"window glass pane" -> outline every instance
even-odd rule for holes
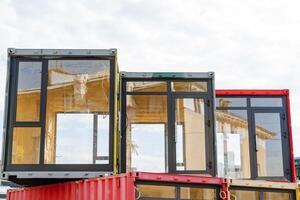
[[[39,164],[40,148],[40,128],[34,127],[16,127],[13,129],[12,160],[12,164]]]
[[[293,198],[291,193],[277,192],[264,192],[263,195],[263,200],[273,200],[277,199],[284,200],[292,200]]]
[[[251,98],[251,106],[254,107],[282,107],[282,98]]]
[[[172,91],[185,92],[207,92],[207,82],[173,82],[171,83]]]
[[[39,121],[40,109],[40,100],[41,84],[42,62],[19,62],[18,82],[17,95],[16,121]]]
[[[126,84],[127,92],[166,92],[167,90],[167,83],[165,82],[146,81],[137,81],[135,82],[127,82]]]
[[[107,115],[98,115],[97,120],[97,151],[96,164],[109,164],[109,116]]]
[[[57,114],[56,140],[56,144],[55,161],[56,164],[93,164],[93,119],[94,119],[93,114]],[[73,125],[76,124],[76,126]]]
[[[176,170],[206,170],[206,155],[205,132],[205,121],[204,100],[200,98],[177,98],[176,101],[175,120],[176,142]]]
[[[131,124],[132,151],[131,152],[131,169],[137,171],[165,172],[165,124]],[[155,144],[155,148],[153,148],[153,144]]]
[[[218,171],[218,175],[222,177],[228,177],[237,179],[242,178],[250,178],[250,168],[249,145],[248,120],[247,115],[247,110],[216,110],[216,125],[217,135]]]
[[[258,191],[254,191],[240,190],[230,190],[230,193],[231,199],[242,200],[260,200],[259,197],[259,193]]]
[[[138,184],[137,187],[137,197],[140,197],[140,199],[146,199],[150,198],[157,199],[166,199],[164,198],[171,199],[175,199],[176,197],[176,188],[173,186],[167,186],[149,185],[144,185]]]
[[[163,95],[127,95],[127,106],[126,110],[127,116],[127,128],[126,132],[127,144],[127,150],[126,154],[127,160],[127,169],[128,171],[132,170],[154,172],[166,172],[166,150],[167,146],[165,145],[166,141],[165,139],[167,130],[167,97]],[[153,144],[155,144],[155,149],[153,145]]]
[[[180,190],[180,199],[183,200],[196,200],[211,199],[215,199],[217,198],[216,191],[215,189],[207,188],[197,188],[185,187],[181,187]]]
[[[257,160],[258,176],[283,176],[283,164],[282,149],[281,132],[281,128],[280,113],[255,113],[255,126],[256,136]]]
[[[247,107],[247,99],[245,98],[226,98],[228,97],[224,98],[219,97],[217,98],[216,99],[216,107]]]
[[[61,131],[68,129],[73,132],[73,129],[78,129],[79,126],[74,127],[64,127],[63,123],[67,123],[71,125],[72,117],[74,117],[81,125],[80,130],[75,130],[75,133],[83,137],[91,137],[84,140],[85,144],[90,144],[92,148],[94,144],[89,142],[95,138],[92,130],[93,128],[93,122],[90,124],[84,123],[93,119],[93,115],[91,114],[87,117],[80,115],[83,119],[80,120],[80,117],[76,115],[70,115],[63,117],[61,116],[56,119],[56,113],[104,113],[109,119],[109,82],[110,60],[50,60],[48,64],[48,76],[47,99],[46,127],[45,158],[45,163],[50,164],[56,164],[57,158],[57,148],[56,144],[61,144],[65,142],[69,143],[74,142],[74,138],[69,135],[62,134],[63,138],[69,136],[70,141],[60,141],[57,135],[57,129],[59,123],[61,127]],[[62,159],[58,162],[71,164],[84,163],[93,163],[93,154],[97,153],[96,151],[92,151],[89,149],[78,149],[82,154],[85,153],[85,158],[80,160],[75,157],[69,157],[67,161]],[[104,128],[108,126],[109,120],[102,121],[98,125]]]

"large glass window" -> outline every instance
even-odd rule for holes
[[[284,176],[283,169],[283,157],[282,153],[281,130],[281,126],[280,113],[254,113],[255,121],[256,143],[256,150],[257,160],[258,176],[270,176],[277,177]]]
[[[212,82],[208,79],[191,79],[145,78],[143,73],[139,79],[136,73],[132,74],[128,74],[128,78],[122,78],[123,91],[122,96],[123,101],[121,111],[121,141],[123,149],[121,152],[121,172],[134,170],[139,171],[176,173],[215,174],[214,153],[215,146],[213,141],[214,133],[213,107]]]
[[[40,136],[41,138],[40,128],[36,127],[16,127],[13,129],[13,133],[12,154],[12,159],[11,163],[14,164],[38,164],[40,159]]]
[[[170,199],[193,200],[206,200],[218,199],[218,196],[217,189],[215,188],[197,187],[197,185],[192,185],[194,186],[190,187],[187,185],[176,184],[164,185],[159,185],[141,184],[137,184],[136,189],[136,199],[150,200],[151,199],[167,199],[172,200]]]
[[[154,172],[165,172],[166,168],[166,150],[165,141],[167,130],[167,97],[164,95],[127,95],[127,112],[127,123],[126,127],[127,131],[126,136],[127,140],[127,170],[147,171]]]
[[[96,158],[97,163],[107,162],[107,158],[95,155],[102,150],[104,156],[108,156],[107,152],[108,140],[104,138],[105,144],[100,143],[101,137],[97,138],[93,131],[98,128],[99,134],[108,135],[109,119],[109,88],[110,60],[50,60],[48,63],[48,76],[47,99],[46,127],[45,140],[45,163],[50,164],[72,164],[87,163],[92,164]],[[101,113],[107,120],[102,120],[100,116],[94,124],[94,113]],[[92,144],[102,144],[98,149]],[[63,115],[58,113],[69,113]],[[98,124],[96,128],[95,123]]]
[[[284,159],[282,155],[289,156],[288,135],[285,101],[284,97],[243,96],[243,97],[218,96],[217,101],[216,120],[217,124],[216,128],[217,130],[218,176],[228,176],[232,178],[250,178],[255,179],[259,177],[268,179],[269,177],[290,180],[291,178],[289,159]],[[250,156],[251,151],[253,154]]]
[[[218,160],[218,175],[223,177],[240,178],[250,178],[251,175],[250,170],[249,140],[247,110],[231,110],[226,109],[222,110],[217,110],[216,113],[217,144]]]
[[[42,62],[19,62],[18,80],[17,95],[16,117],[16,121],[39,121],[40,117],[40,102],[41,86]]]
[[[176,112],[175,117],[176,146],[176,160],[177,170],[206,170],[206,159],[205,124],[205,119],[204,100],[200,98],[177,98],[175,105],[176,105],[175,112]]]

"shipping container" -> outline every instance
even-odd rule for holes
[[[142,200],[157,199],[221,199],[220,197],[224,197],[223,199],[226,199],[228,183],[225,179],[221,178],[194,176],[188,175],[179,175],[137,172],[128,173],[106,177],[90,179],[51,185],[11,190],[8,193],[8,200],[91,200],[133,200],[138,199]]]
[[[257,200],[291,200],[300,199],[299,196],[296,196],[298,192],[297,184],[295,183],[280,182],[259,180],[231,180],[230,186],[228,190],[229,196],[230,196],[230,200],[242,200],[246,199]]]
[[[78,179],[112,174],[117,171],[116,163],[117,159],[117,104],[118,80],[117,51],[113,49],[102,50],[98,49],[8,49],[8,61],[4,126],[2,177],[20,184],[27,185],[43,184],[70,179]]]
[[[217,163],[218,169],[218,176],[225,177],[230,177],[234,179],[244,179],[267,180],[296,182],[293,147],[290,108],[289,90],[216,90],[216,130],[217,134],[216,138],[218,159]]]
[[[215,96],[214,83],[214,72],[195,73],[183,72],[179,73],[153,72],[120,72],[121,86],[121,109],[120,113],[121,117],[121,172],[137,171],[141,171],[182,174],[198,174],[215,176],[216,172],[216,167],[214,119],[214,100]]]

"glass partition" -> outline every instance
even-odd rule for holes
[[[180,187],[180,199],[183,200],[201,200],[203,199],[207,200],[211,199],[212,200],[217,199],[217,196],[216,189],[210,188],[205,188],[187,187]]]
[[[176,169],[180,171],[181,170],[206,170],[206,152],[205,119],[204,100],[200,98],[177,98],[175,105],[175,123],[176,145]]]
[[[214,113],[213,100],[212,83],[210,79],[200,78],[189,79],[147,78],[136,78],[136,73],[132,74],[129,73],[129,78],[122,77],[122,85],[121,127],[121,172],[136,171],[179,173],[202,174],[215,174],[214,155],[214,122],[213,117]]]
[[[99,143],[93,133],[94,129],[94,117],[93,113],[102,113],[109,119],[109,103],[110,99],[109,90],[109,84],[110,64],[109,60],[50,60],[48,63],[48,77],[46,119],[45,150],[45,163],[50,164],[83,164],[93,164],[93,157],[96,157],[97,152],[93,150],[93,143]],[[109,120],[98,120],[99,132],[103,126],[103,134],[107,134],[109,125]],[[57,114],[59,113],[68,113],[64,115]],[[77,147],[73,145],[82,144]],[[72,148],[74,152],[69,152]],[[103,138],[107,143],[107,139]],[[73,125],[76,121],[76,126]],[[65,144],[67,141],[69,145]],[[65,140],[67,136],[68,140]]]
[[[260,178],[267,179],[271,178],[276,179],[282,179],[291,180],[291,167],[289,162],[290,150],[288,135],[287,111],[284,96],[280,97],[248,96],[237,96],[221,95],[216,98],[217,103],[216,118],[218,162],[218,176],[228,176],[231,178],[248,178],[255,179]],[[288,157],[285,160],[284,156]]]
[[[40,136],[41,138],[40,128],[36,127],[15,127],[13,130],[13,134],[12,155],[12,164],[38,164],[40,159]]]
[[[39,124],[40,120],[41,96],[42,70],[42,62],[38,61],[19,61],[17,67],[18,71],[17,82],[16,101],[15,122],[15,126],[12,130],[12,155],[10,163],[19,165],[24,164],[39,164],[40,160],[40,149],[41,129]]]
[[[292,194],[291,193],[283,192],[264,192],[263,195],[263,200],[274,200],[278,199],[283,200],[290,200],[294,199]]]
[[[175,186],[149,185],[138,184],[137,187],[137,195],[135,196],[139,197],[137,199],[145,200],[156,199],[173,199],[175,200],[177,195],[176,194],[176,188]]]
[[[167,90],[167,83],[165,82],[147,81],[131,81],[126,83],[126,88],[127,92],[166,92]]]
[[[282,107],[283,105],[282,98],[251,98],[251,106],[254,107]]]
[[[239,188],[241,187],[232,189],[229,190],[231,199],[238,200],[278,200],[276,199],[285,200],[293,200],[295,199],[295,195],[293,191],[273,189],[265,188]]]
[[[40,100],[41,90],[42,68],[42,62],[19,62],[18,80],[17,93],[16,119],[16,121],[40,121]]]
[[[170,199],[185,200],[209,200],[218,199],[218,190],[216,186],[209,186],[198,184],[179,184],[181,183],[173,184],[169,183],[169,184],[154,185],[154,183],[149,184],[147,184],[140,183],[136,185],[136,199],[150,200],[151,199],[167,199],[172,200]]]
[[[244,190],[230,190],[230,193],[231,199],[238,200],[260,200],[260,195],[258,191]]]
[[[254,113],[255,121],[256,143],[257,166],[258,172],[258,176],[262,177],[265,176],[270,176],[277,177],[284,176],[283,169],[283,157],[282,153],[281,130],[281,122],[279,113]]]
[[[216,106],[219,107],[247,107],[247,98],[231,98],[227,97],[225,98],[219,97],[217,98],[216,99]]]
[[[207,82],[202,82],[198,81],[193,82],[187,81],[176,81],[171,83],[172,91],[177,92],[207,92]]]
[[[246,178],[250,178],[251,175],[250,170],[250,161],[249,142],[248,123],[247,110],[232,110],[225,109],[221,110],[216,110],[216,119],[217,141],[218,163],[218,175],[224,177],[237,178],[235,179]]]
[[[132,170],[137,171],[164,172],[166,171],[166,150],[167,146],[165,145],[166,141],[167,127],[167,97],[164,95],[127,95],[127,124],[126,126],[127,132],[126,136],[127,140],[127,167],[128,171]]]

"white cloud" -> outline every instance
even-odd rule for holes
[[[287,88],[291,89],[292,112],[295,150],[296,155],[300,156],[300,124],[296,123],[300,120],[300,84],[299,80],[300,70],[299,66],[300,40],[300,14],[298,10],[300,2],[295,0],[287,1],[281,0],[241,1],[231,0],[227,1],[213,0],[167,0],[163,1],[155,0],[148,1],[134,0],[90,1],[83,0],[73,1],[63,1],[59,0],[47,1],[32,0],[28,1],[16,0],[1,0],[0,5],[0,73],[1,77],[0,82],[0,110],[3,110],[3,102],[7,47],[30,48],[109,48],[114,47],[119,49],[119,62],[121,70],[136,71],[216,71],[216,88]]]

